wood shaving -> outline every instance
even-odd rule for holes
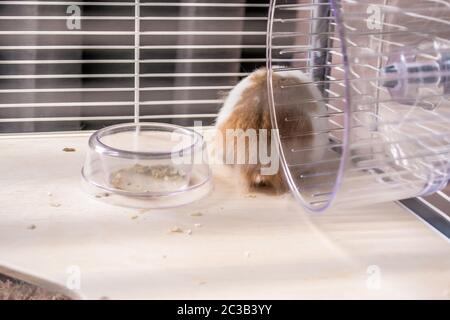
[[[100,194],[96,194],[95,197],[98,198],[108,197],[111,195],[108,193],[98,193]]]
[[[191,213],[190,216],[195,217],[199,217],[203,215],[201,212],[194,212],[196,213]]]
[[[33,225],[29,225],[27,228],[27,229],[32,230],[36,229],[36,225],[32,224]]]
[[[169,231],[172,233],[183,233],[183,230],[179,227],[174,227]]]
[[[63,148],[63,151],[66,152],[76,152],[76,149],[74,148],[68,147]]]

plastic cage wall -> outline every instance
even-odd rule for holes
[[[334,204],[358,205],[400,199],[432,193],[444,187],[450,178],[450,2],[446,0],[380,0],[376,1],[352,0],[272,0],[270,6],[267,41],[268,89],[273,124],[279,129],[278,138],[280,143],[283,166],[293,193],[304,206],[314,211],[322,211]],[[276,57],[286,62],[281,66],[273,62]]]

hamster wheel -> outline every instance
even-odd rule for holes
[[[322,211],[334,204],[357,205],[408,198],[432,193],[444,187],[450,178],[450,0],[445,0],[272,0],[270,5],[267,38],[268,97],[273,125],[277,130],[276,137],[280,145],[281,161],[291,190],[300,203],[311,211]],[[291,81],[294,73],[302,74],[307,81]]]

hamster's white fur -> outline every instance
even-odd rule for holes
[[[220,111],[216,120],[216,125],[219,125],[226,121],[232,113],[235,107],[241,99],[243,93],[247,89],[253,84],[249,76],[241,80],[229,93]],[[261,73],[266,72],[261,69],[256,71]]]

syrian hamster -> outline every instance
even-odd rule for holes
[[[288,191],[287,180],[290,175],[285,175],[282,169],[279,154],[283,155],[286,163],[303,163],[298,170],[292,170],[297,174],[311,173],[312,166],[308,164],[324,157],[320,150],[315,150],[314,146],[325,142],[323,136],[315,133],[326,128],[326,120],[323,116],[326,112],[321,93],[306,74],[297,70],[292,71],[274,72],[272,79],[272,86],[277,108],[276,112],[279,137],[283,139],[282,148],[276,147],[277,171],[271,174],[263,174],[261,170],[269,166],[257,157],[256,162],[250,162],[253,153],[266,143],[266,150],[270,150],[275,138],[269,108],[267,85],[267,68],[259,68],[241,81],[229,92],[219,113],[216,122],[216,127],[224,140],[222,144],[223,151],[221,155],[225,159],[230,153],[234,154],[237,150],[238,139],[243,138],[245,142],[244,163],[230,163],[239,169],[247,185],[250,190],[263,190],[277,195]],[[247,136],[242,137],[249,128],[257,131],[256,137],[257,141],[253,141]],[[225,141],[230,130],[237,132],[230,142]],[[267,138],[265,142],[260,141],[263,137],[260,133],[263,128],[267,133]],[[250,143],[257,143],[257,147],[251,148]]]

